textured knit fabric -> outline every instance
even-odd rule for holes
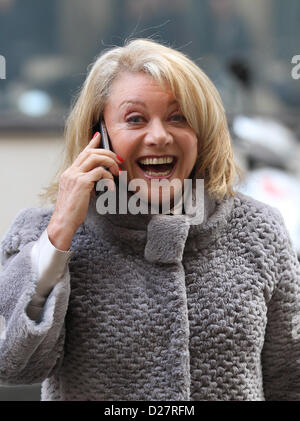
[[[36,322],[28,318],[25,309],[34,294],[37,276],[31,265],[30,251],[47,226],[52,213],[52,209],[26,209],[20,212],[2,242],[1,249],[3,269],[0,275],[0,313],[6,320],[6,339],[0,339],[0,380],[7,384],[26,384],[43,382],[41,400],[285,400],[300,400],[300,335],[299,331],[300,283],[299,265],[280,215],[276,210],[237,192],[236,197],[214,202],[206,196],[206,212],[203,224],[189,225],[184,215],[98,215],[92,199],[86,219],[75,235],[71,248],[73,252],[67,276],[54,287],[46,302],[41,319]]]

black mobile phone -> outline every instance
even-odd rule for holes
[[[107,130],[103,117],[100,121],[93,126],[93,133],[100,132],[101,136],[101,140],[99,148],[102,148],[113,151],[111,143]]]
[[[112,148],[109,136],[108,135],[105,123],[103,119],[102,119],[99,124],[99,129],[101,136],[101,147],[105,149],[113,151],[112,150]]]
[[[95,126],[94,131],[95,133],[96,131],[100,132],[101,136],[101,142],[99,147],[104,149],[113,151],[111,143],[107,130],[104,119],[102,118],[99,123]],[[118,177],[117,177],[114,175],[113,175],[115,183],[118,185]],[[96,184],[98,183],[95,183],[95,191],[96,189]],[[100,193],[96,191],[96,195],[98,193]]]

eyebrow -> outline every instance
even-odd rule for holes
[[[140,105],[144,107],[146,107],[146,104],[142,101],[134,99],[130,100],[126,100],[121,103],[119,107],[120,108],[125,105],[129,104]],[[180,105],[179,104],[177,100],[173,100],[168,104],[168,108],[169,107],[175,104],[178,105]]]

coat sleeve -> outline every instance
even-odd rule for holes
[[[18,214],[9,230],[1,242],[0,251],[2,270],[0,274],[0,316],[1,320],[0,345],[0,383],[10,385],[40,383],[55,372],[59,367],[63,357],[65,333],[65,317],[67,310],[70,291],[70,276],[68,270],[62,280],[57,283],[47,298],[40,320],[31,320],[27,314],[26,309],[35,293],[35,288],[38,281],[36,268],[32,266],[31,251],[33,246],[47,226],[50,218],[49,210],[36,208],[24,209]]]
[[[280,222],[277,226],[277,233],[280,245],[277,251],[276,274],[275,287],[268,305],[266,333],[265,337],[265,341],[262,353],[262,363],[264,387],[265,399],[270,400],[279,401],[283,400],[296,401],[300,400],[300,267],[296,252],[293,247],[282,218],[278,215]]]

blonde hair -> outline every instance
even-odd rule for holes
[[[199,178],[203,179],[208,192],[219,201],[226,195],[234,196],[233,184],[239,170],[234,161],[231,141],[224,108],[219,93],[209,78],[198,66],[182,53],[171,48],[148,39],[136,39],[130,41],[123,47],[115,47],[102,53],[92,65],[84,84],[66,123],[65,130],[65,150],[62,164],[50,186],[39,196],[54,203],[57,195],[60,176],[72,163],[89,142],[93,135],[93,129],[99,120],[110,92],[111,83],[123,72],[144,72],[153,77],[155,81],[169,86],[178,102],[182,111],[191,127],[195,130],[198,138],[198,154],[193,179]]]

